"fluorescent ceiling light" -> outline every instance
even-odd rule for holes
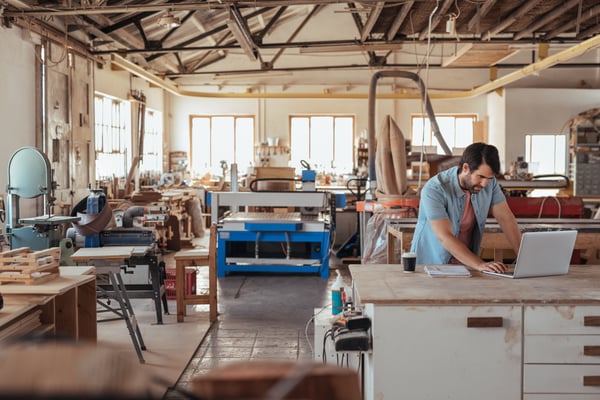
[[[401,43],[366,43],[364,44],[353,44],[335,45],[304,47],[299,49],[300,54],[326,53],[349,52],[372,51],[382,51],[399,50],[403,47]]]
[[[231,80],[239,80],[249,78],[266,78],[286,76],[292,76],[294,73],[287,71],[254,71],[246,73],[240,71],[236,73],[216,73],[212,76],[212,80],[224,81]]]

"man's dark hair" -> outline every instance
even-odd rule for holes
[[[500,163],[498,151],[495,146],[479,142],[480,143],[474,143],[465,148],[459,166],[460,168],[465,163],[467,163],[471,171],[478,169],[483,163],[487,164],[497,176],[500,172]]]

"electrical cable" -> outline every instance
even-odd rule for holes
[[[321,308],[318,312],[309,319],[305,325],[305,337],[309,346],[311,353],[314,357],[314,350],[308,336],[308,328],[310,324],[310,322],[315,320],[315,317],[325,310],[330,308],[333,305],[330,303],[325,306]]]

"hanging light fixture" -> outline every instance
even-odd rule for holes
[[[167,13],[159,18],[157,23],[160,27],[171,29],[179,27],[181,24],[181,22],[179,18],[173,15],[169,12],[167,12]]]

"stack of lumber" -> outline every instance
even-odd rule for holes
[[[58,247],[37,251],[32,251],[27,247],[20,248],[0,253],[0,284],[15,282],[19,282],[27,284],[39,284],[57,278],[59,274],[60,247]]]

